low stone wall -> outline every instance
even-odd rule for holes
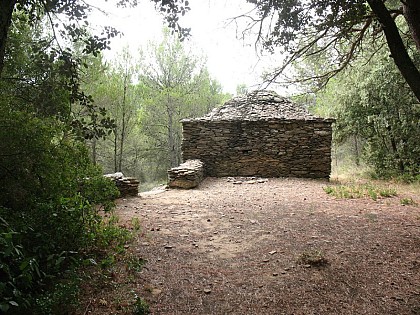
[[[136,178],[130,177],[125,177],[122,172],[118,172],[116,173],[103,175],[108,178],[109,178],[115,182],[116,186],[120,193],[120,197],[135,196],[137,196],[139,192],[138,190],[139,182]]]
[[[168,170],[168,186],[171,188],[181,188],[188,189],[197,187],[203,179],[204,175],[203,162],[199,160],[187,160],[186,162],[177,167]]]
[[[235,120],[209,120],[203,119],[183,120],[183,134],[182,151],[184,160],[198,159],[204,162],[205,175],[217,177],[230,176],[294,177],[329,178],[331,170],[331,150],[332,130],[331,126],[333,119],[312,118],[307,120],[293,119]]]

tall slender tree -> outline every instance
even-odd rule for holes
[[[122,172],[126,170],[128,165],[126,163],[130,154],[128,145],[131,140],[136,123],[136,115],[139,105],[139,101],[135,85],[133,81],[135,80],[136,62],[126,47],[111,63],[107,63],[102,59],[88,59],[89,65],[88,70],[83,80],[83,89],[93,96],[96,105],[105,109],[114,122],[114,126],[112,130],[112,136],[101,140],[94,138],[90,140],[90,144],[93,161],[98,162],[103,165],[106,171]]]
[[[181,161],[180,145],[181,141],[181,127],[180,120],[187,117],[194,117],[202,115],[221,102],[223,98],[220,84],[211,79],[202,58],[196,56],[186,49],[178,38],[171,37],[166,31],[163,41],[159,44],[151,43],[148,51],[143,54],[145,60],[141,66],[139,74],[139,81],[143,88],[143,99],[140,118],[140,126],[143,131],[168,158],[164,165],[165,172],[168,167],[178,166]]]

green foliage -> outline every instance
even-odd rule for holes
[[[8,105],[16,110],[31,113],[39,118],[53,118],[65,125],[66,131],[81,139],[102,137],[108,134],[113,125],[113,121],[109,119],[103,109],[95,105],[91,97],[82,91],[80,83],[83,61],[82,57],[83,53],[77,51],[77,48],[71,48],[63,49],[58,46],[54,45],[54,35],[44,30],[45,24],[38,22],[31,26],[30,17],[27,13],[18,11],[14,15],[12,25],[10,29],[6,51],[6,63],[2,72],[2,77],[0,84],[3,99],[7,99]],[[74,115],[74,108],[77,104],[83,108],[83,114]],[[78,47],[84,35],[82,35],[74,41],[74,45]]]
[[[404,183],[420,183],[420,174],[415,174],[403,173],[405,174],[401,174],[395,178],[397,179],[397,180]]]
[[[137,168],[136,159],[132,156],[138,156],[138,142],[136,132],[136,117],[140,102],[136,87],[134,83],[135,79],[136,62],[126,47],[121,54],[109,65],[105,65],[104,61],[100,58],[94,60],[90,59],[86,60],[89,65],[90,72],[84,76],[84,89],[93,95],[96,104],[101,107],[105,108],[115,124],[110,135],[107,139],[92,139],[89,143],[91,148],[93,161],[103,166],[105,171],[109,173],[114,172],[121,172],[134,176]]]
[[[408,205],[417,206],[417,202],[416,202],[411,198],[404,198],[400,199],[401,206],[402,205]]]
[[[192,118],[202,116],[224,100],[220,84],[211,78],[202,58],[193,54],[178,39],[170,37],[166,31],[164,39],[161,43],[152,43],[149,48],[144,54],[144,61],[140,66],[138,89],[141,93],[142,104],[139,114],[139,131],[144,137],[145,150],[149,153],[147,158],[150,162],[154,161],[151,168],[156,170],[152,180],[165,178],[167,169],[180,164],[181,156],[180,148],[181,144],[181,120],[185,118]]]
[[[1,278],[0,285],[0,296],[2,297],[0,301],[0,310],[6,312],[12,307],[16,307],[20,305],[27,306],[29,302],[26,296],[22,293],[22,289],[29,289],[31,288],[35,278],[39,276],[39,270],[37,261],[29,257],[25,257],[21,243],[21,234],[15,231],[4,218],[0,217],[0,271]]]
[[[110,245],[120,252],[128,238],[126,229],[117,228],[115,219],[104,222],[99,214],[100,209],[110,211],[118,192],[114,184],[102,176],[101,170],[92,164],[84,140],[100,138],[109,134],[116,125],[106,114],[105,108],[97,106],[91,97],[81,89],[81,75],[86,55],[97,56],[100,51],[108,47],[110,38],[118,34],[114,28],[106,28],[101,36],[89,35],[86,20],[89,7],[80,1],[55,1],[46,4],[38,1],[13,3],[4,10],[15,9],[11,22],[9,14],[0,14],[0,53],[0,171],[0,247],[0,312],[11,314],[55,314],[65,311],[63,305],[72,305],[77,295],[77,284],[71,281],[59,281],[80,261],[85,250]],[[174,16],[177,9],[188,10],[188,5],[174,1],[157,5],[166,9],[166,16]],[[65,14],[69,19],[58,32],[54,20],[56,14]],[[61,38],[75,46],[60,47],[56,36],[59,32]],[[175,28],[179,24],[173,19],[171,26]],[[56,31],[48,32],[47,25]],[[5,47],[6,33],[9,39]]]
[[[107,269],[114,265],[115,263],[115,256],[113,254],[109,254],[100,261],[100,267],[103,269]]]
[[[133,311],[133,315],[146,315],[150,314],[150,310],[149,306],[146,301],[145,301],[139,297],[138,296],[134,304]]]
[[[141,230],[141,226],[139,218],[132,218],[131,223],[131,224],[133,228],[133,230],[137,232]]]
[[[244,95],[248,92],[248,88],[245,83],[244,85],[242,82],[242,84],[238,84],[236,88],[236,95]]]
[[[49,290],[37,297],[34,302],[35,308],[34,314],[45,315],[66,314],[71,312],[75,310],[78,306],[78,298],[80,291],[80,280],[75,274],[71,273],[72,278],[63,280],[56,284]]]
[[[54,285],[65,271],[72,270],[80,255],[80,250],[90,245],[101,219],[98,215],[98,210],[101,206],[109,210],[112,205],[112,201],[118,193],[114,184],[102,176],[101,170],[91,164],[85,144],[79,141],[80,135],[73,125],[69,87],[66,75],[61,72],[64,63],[54,56],[47,56],[40,50],[35,51],[31,44],[24,48],[18,39],[30,40],[32,35],[24,29],[12,34],[7,54],[9,61],[2,74],[19,79],[18,80],[0,80],[0,167],[2,174],[0,178],[0,216],[1,220],[0,233],[0,291],[0,306],[2,310],[12,314],[27,313],[30,307],[35,313],[37,297],[47,295],[55,290]],[[47,301],[61,301],[59,297],[49,297]],[[10,54],[15,50],[20,52],[15,56]],[[52,304],[46,301],[38,307]],[[44,47],[45,53],[50,51]]]
[[[101,221],[97,226],[97,230],[96,237],[94,245],[100,248],[106,248],[110,249],[112,247],[119,251],[123,251],[123,246],[130,240],[132,236],[130,232],[126,229],[122,228],[117,225],[119,218],[113,214],[112,214],[110,218],[106,220]]]
[[[125,175],[137,177],[143,182],[148,182],[166,179],[166,171],[172,165],[179,164],[180,160],[181,125],[180,120],[184,118],[202,116],[224,100],[225,96],[219,83],[211,78],[205,66],[204,58],[195,55],[187,49],[187,44],[183,43],[177,38],[171,37],[167,30],[162,43],[151,43],[149,47],[136,58],[125,49],[116,59],[106,65],[99,59],[86,61],[92,71],[85,75],[85,88],[94,98],[96,104],[107,109],[115,124],[111,137],[107,139],[92,139],[89,143],[94,161],[103,166],[106,172],[122,171]]]
[[[94,241],[94,236],[103,231],[97,227],[101,220],[94,205],[97,202],[109,207],[110,201],[116,194],[115,184],[104,179],[96,169],[89,166],[89,161],[80,148],[66,145],[58,150],[54,150],[55,155],[46,155],[49,146],[44,143],[44,151],[26,152],[30,159],[32,172],[29,177],[24,177],[27,161],[19,162],[23,159],[16,159],[14,163],[3,157],[1,165],[4,169],[13,164],[13,173],[20,176],[3,179],[0,183],[4,192],[0,214],[3,223],[0,238],[0,243],[6,247],[1,252],[1,282],[2,294],[1,305],[10,304],[25,308],[37,293],[65,270],[69,269],[76,261],[77,251]],[[77,185],[88,176],[92,179],[83,189]],[[38,136],[43,137],[42,132],[31,134],[35,143]],[[13,196],[13,189],[21,194]],[[24,180],[20,185],[19,179]],[[22,148],[28,149],[31,147],[27,146]]]
[[[147,261],[142,258],[137,257],[133,256],[131,256],[126,260],[128,270],[132,271],[139,272],[143,269],[143,267]]]
[[[361,147],[362,157],[369,165],[373,166],[375,175],[384,178],[408,174],[415,177],[420,171],[420,145],[418,141],[420,134],[420,108],[414,96],[399,74],[397,68],[390,62],[386,51],[382,49],[376,53],[375,57],[368,60],[363,60],[351,70],[340,75],[330,82],[322,93],[318,93],[317,98],[316,110],[327,115],[332,115],[336,117],[337,121],[334,127],[334,141],[339,144],[351,139],[356,139]]]
[[[370,184],[351,184],[349,185],[327,186],[323,188],[326,193],[339,198],[343,198],[348,199],[369,197],[374,200],[378,200],[378,195],[382,197],[391,197],[397,195],[397,191],[393,188],[389,187],[390,188],[385,188],[377,186]]]
[[[91,178],[83,178],[79,183],[80,191],[83,196],[88,200],[90,204],[97,205],[101,206],[105,212],[111,211],[115,206],[114,200],[119,197],[120,194],[117,188],[111,179],[100,176],[96,176]],[[98,193],[99,190],[102,193]]]

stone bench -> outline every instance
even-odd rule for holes
[[[187,161],[178,166],[168,170],[168,186],[171,188],[178,188],[189,189],[197,187],[204,178],[204,163],[199,160],[187,160]]]

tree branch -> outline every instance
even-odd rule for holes
[[[418,100],[420,101],[420,73],[409,56],[394,20],[382,0],[367,0],[372,10],[375,14],[379,22],[381,23],[391,55],[395,63],[408,84]]]
[[[4,59],[5,55],[6,45],[8,34],[12,19],[12,14],[17,0],[0,0],[0,9],[1,7],[0,14],[0,78],[3,71],[4,65]]]

